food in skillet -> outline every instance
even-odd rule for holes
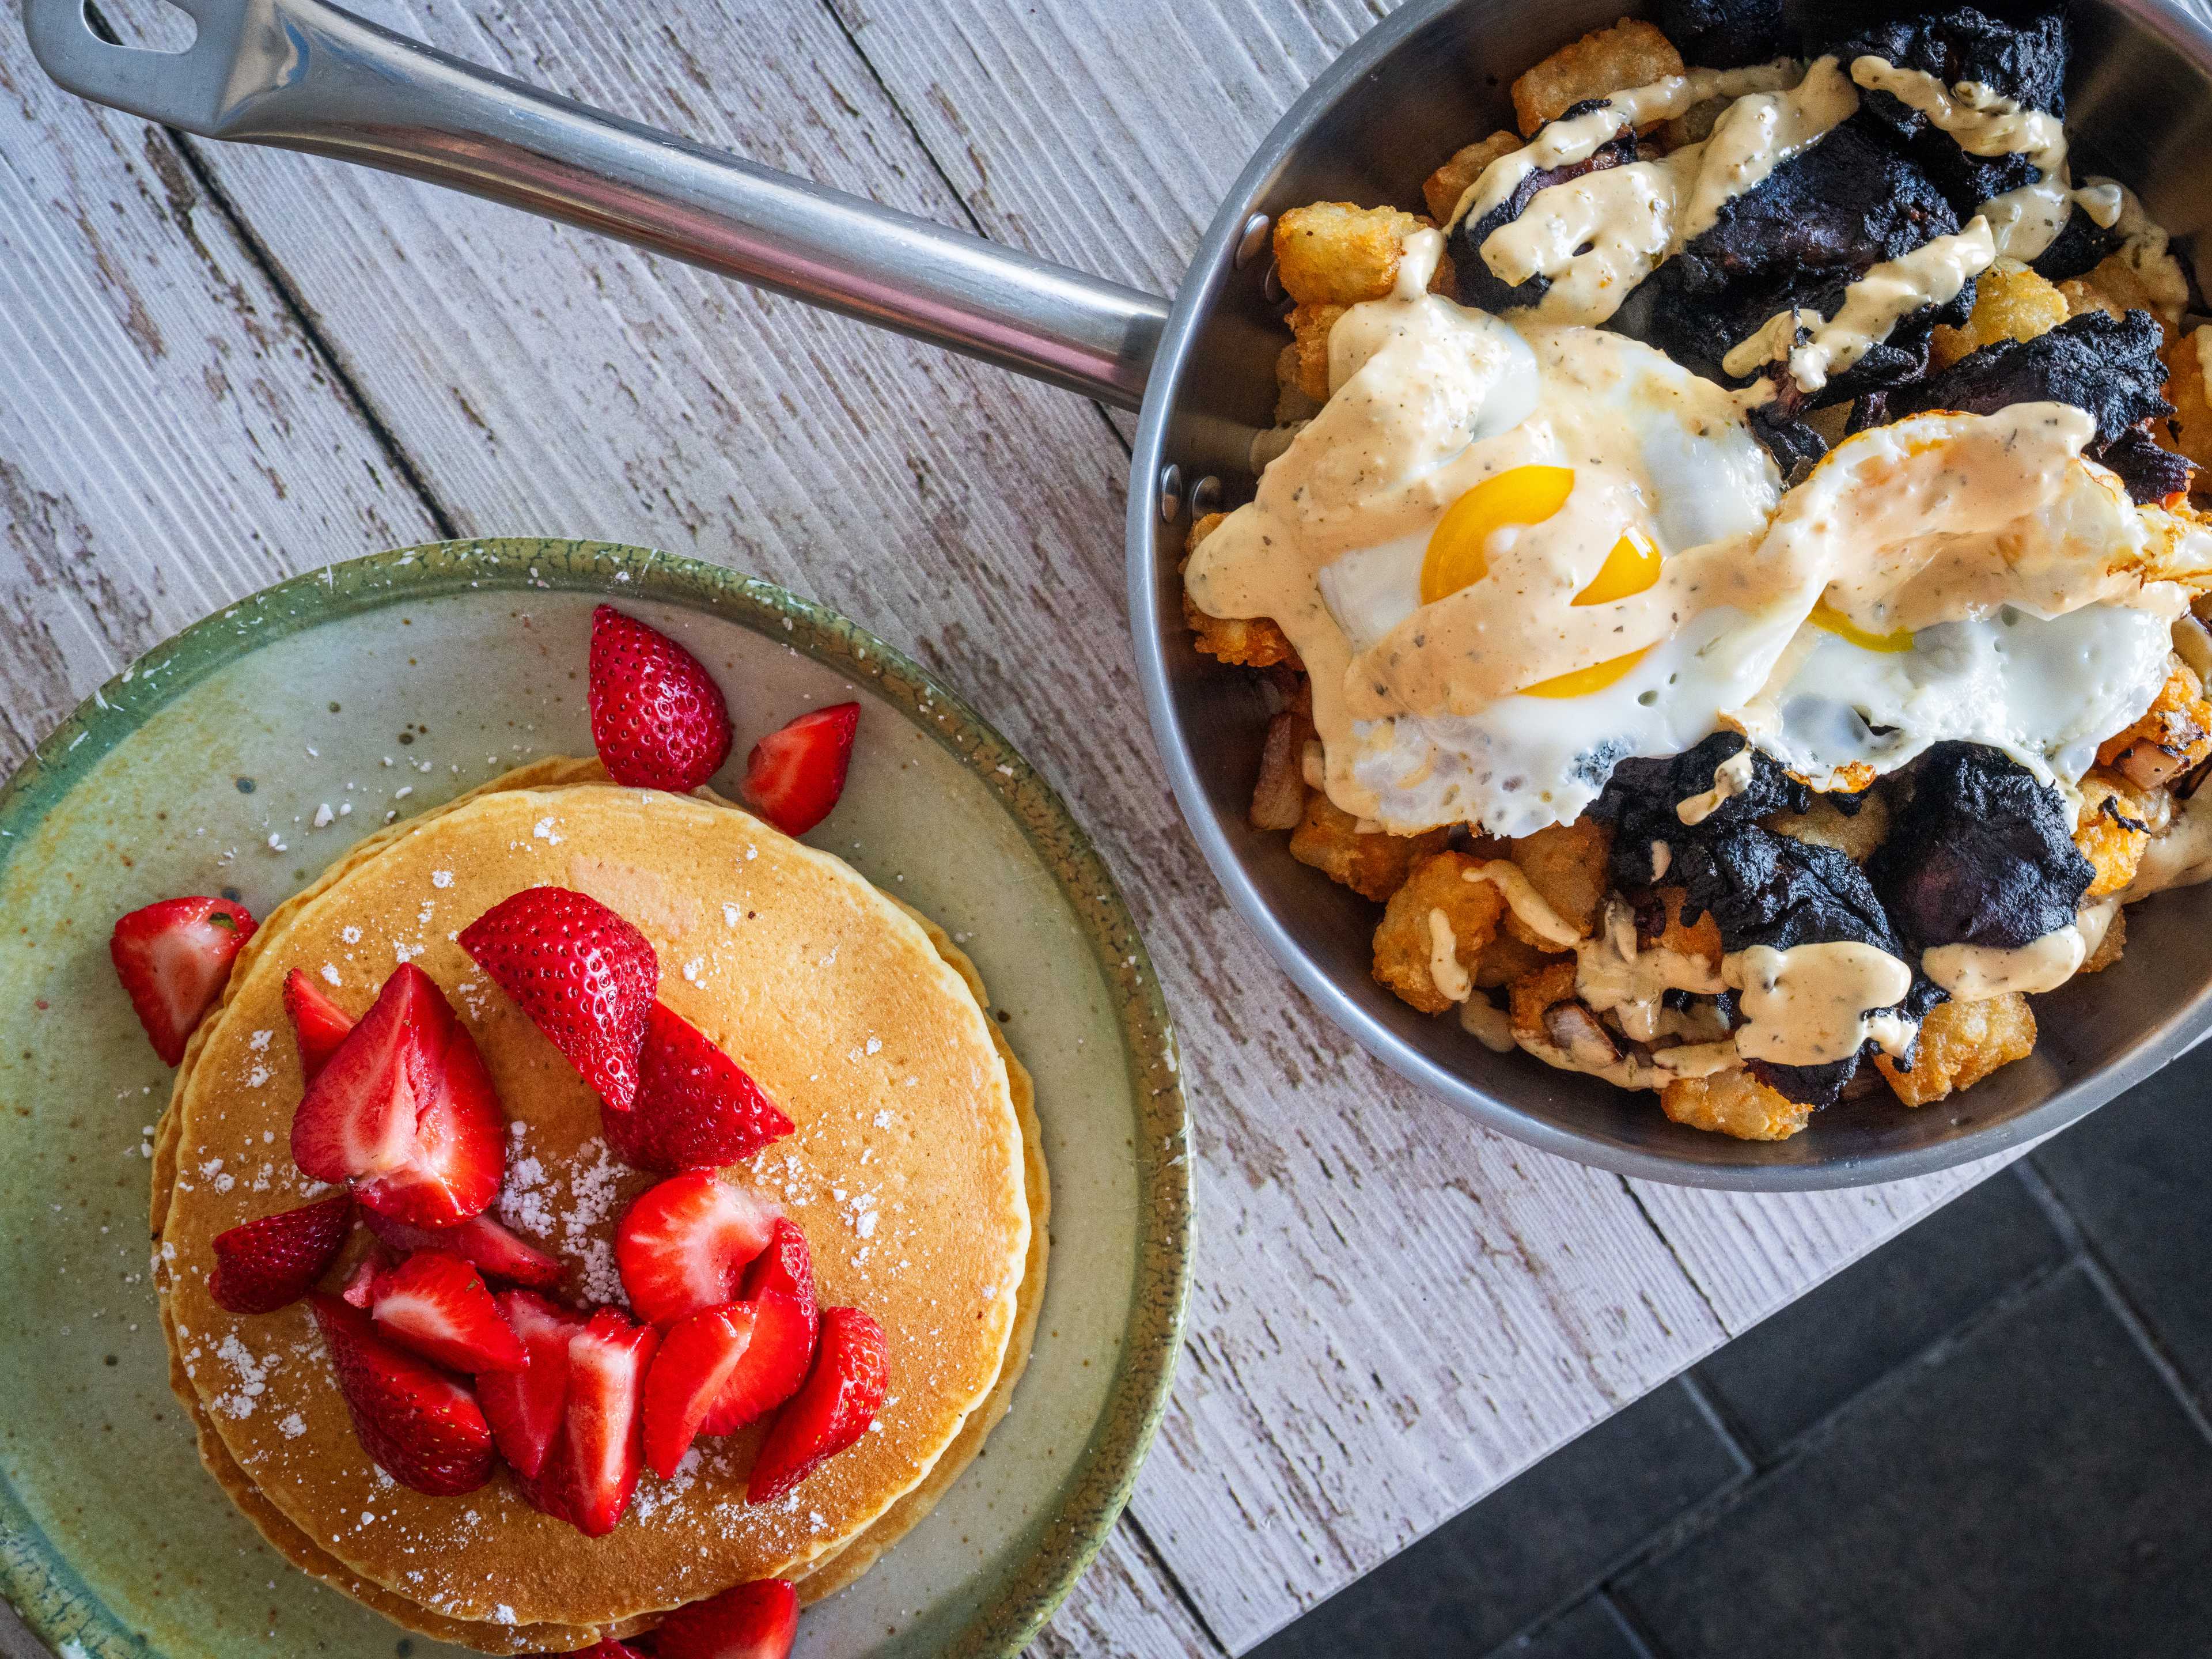
[[[1426,214],[1326,202],[1284,213],[1273,237],[1291,333],[1255,500],[1192,526],[1186,606],[1199,649],[1266,674],[1279,693],[1251,810],[1255,826],[1290,831],[1291,854],[1378,903],[1375,976],[1415,1008],[1457,1017],[1488,1044],[1656,1093],[1674,1120],[1753,1139],[1791,1136],[1823,1105],[1885,1089],[1914,1107],[1966,1088],[2033,1048],[2032,996],[2119,957],[2127,903],[2212,872],[2212,811],[2191,805],[2212,749],[2212,639],[2191,611],[2212,605],[2212,527],[2189,497],[2212,444],[2203,330],[2181,334],[2190,288],[2160,230],[2123,185],[2071,173],[2063,117],[2071,32],[2063,10],[1829,11],[1803,36],[1759,0],[1679,0],[1566,46],[1512,85],[1519,130],[1470,143],[1425,182]]]

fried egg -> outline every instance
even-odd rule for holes
[[[2131,503],[2114,476],[2081,457],[2094,422],[2066,404],[2019,405],[1991,416],[1927,414],[1848,438],[1788,495],[1738,397],[1629,337],[1585,326],[1504,321],[1425,293],[1435,233],[1409,235],[1395,295],[1350,308],[1329,337],[1332,397],[1261,475],[1257,495],[1193,550],[1187,591],[1208,615],[1273,617],[1309,671],[1328,795],[1343,810],[1402,834],[1461,822],[1510,837],[1580,817],[1622,758],[1677,753],[1731,726],[1819,786],[1863,764],[1883,772],[1953,737],[2004,748],[2048,780],[2076,779],[2101,740],[2142,713],[2163,682],[2168,629],[2186,597],[2165,574],[2212,566],[2212,535]]]

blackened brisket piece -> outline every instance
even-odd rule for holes
[[[1622,762],[1591,811],[1615,825],[1609,874],[1615,888],[1632,891],[1652,885],[1651,844],[1664,841],[1670,854],[1663,881],[1685,890],[1680,920],[1690,925],[1707,913],[1713,916],[1726,951],[1761,945],[1784,951],[1802,944],[1838,941],[1866,942],[1905,960],[1905,954],[1865,873],[1844,854],[1768,831],[1758,821],[1775,812],[1807,811],[1812,793],[1762,752],[1754,756],[1752,785],[1693,826],[1680,822],[1677,804],[1711,787],[1715,769],[1745,745],[1740,734],[1722,732],[1676,757]],[[1857,1071],[1859,1055],[1827,1066],[1799,1067],[1752,1061],[1753,1074],[1794,1101],[1824,1105],[1832,1102]],[[1929,996],[1917,986],[1904,1007],[1917,1015],[1911,1002]]]
[[[1959,219],[1933,181],[1875,129],[1855,118],[1774,170],[1758,188],[1727,204],[1712,226],[1655,273],[1650,341],[1692,370],[1727,384],[1744,384],[1720,368],[1726,352],[1780,312],[1794,307],[1830,318],[1840,308],[1846,288],[1874,264],[1901,257],[1938,236],[1956,234]],[[1915,312],[1856,363],[1815,392],[1802,394],[1779,368],[1772,370],[1783,393],[1774,416],[1783,421],[1925,373],[1929,334],[1936,323],[1960,324],[1972,308],[1972,283],[1950,301]]]
[[[2121,246],[2123,239],[2117,231],[2100,225],[2076,203],[2057,236],[2029,264],[2047,281],[2057,283],[2087,273]]]
[[[1951,943],[2014,949],[2072,922],[2094,872],[2072,842],[2072,821],[2059,794],[2000,750],[1948,741],[1933,746],[1915,766],[1911,800],[1893,815],[1889,836],[1870,860],[1866,872],[1899,931],[1915,952]]]
[[[1540,274],[1516,285],[1504,283],[1490,270],[1479,250],[1497,229],[1517,218],[1541,191],[1589,173],[1636,161],[1638,155],[1633,132],[1626,132],[1584,161],[1532,173],[1517,185],[1506,199],[1477,219],[1462,219],[1449,234],[1448,246],[1456,277],[1456,298],[1462,304],[1493,313],[1535,305],[1550,289],[1552,280]],[[1568,120],[1596,108],[1601,100],[1589,100],[1573,106],[1557,118]]]
[[[1661,0],[1656,19],[1662,32],[1673,42],[1686,64],[1711,68],[1733,68],[1760,64],[1792,52],[1793,34],[1785,21],[1781,0]]]
[[[2014,404],[2053,401],[2070,404],[2093,415],[2098,429],[2087,453],[2118,473],[2137,502],[2157,501],[2188,487],[2191,464],[2152,442],[2143,423],[2171,418],[2174,408],[2162,394],[2168,374],[2158,354],[2164,338],[2160,325],[2148,313],[2137,309],[2118,319],[2101,311],[2086,313],[2027,341],[2004,340],[1984,346],[1918,384],[1895,386],[1855,414],[1855,425],[1878,424],[1935,409],[1986,415]]]
[[[1846,70],[1858,57],[1873,55],[1900,69],[1921,70],[1952,88],[1962,82],[1974,82],[2024,106],[2064,116],[2064,81],[2071,51],[2070,29],[2063,10],[2046,8],[2004,21],[1968,6],[1845,28],[1818,48],[1838,55]],[[1869,90],[1863,93],[1862,109],[1867,118],[1893,132],[1945,192],[1963,220],[1984,201],[2033,181],[2037,169],[2026,155],[1972,156],[1923,114],[1886,92]]]

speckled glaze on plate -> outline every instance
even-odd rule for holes
[[[607,599],[682,639],[729,691],[739,748],[804,708],[858,696],[865,708],[849,790],[810,839],[941,922],[978,962],[1009,1038],[1035,1075],[1053,1185],[1053,1262],[1034,1353],[1005,1422],[938,1508],[860,1583],[809,1612],[800,1655],[1012,1655],[1048,1616],[1118,1516],[1164,1401],[1188,1287],[1191,1195],[1186,1121],[1170,1025],[1144,947],[1105,868],[1054,793],[977,714],[912,662],[830,611],[713,565],[635,548],[570,541],[491,539],[398,550],[294,579],[212,616],[139,660],[77,709],[0,793],[0,1105],[9,1122],[0,1177],[0,1590],[64,1659],[293,1659],[302,1653],[460,1655],[401,1631],[284,1564],[199,1468],[188,1422],[171,1395],[147,1261],[148,1136],[170,1085],[112,980],[105,940],[116,915],[173,892],[230,890],[261,915],[392,813],[405,817],[538,755],[590,753],[582,677],[591,607]]]

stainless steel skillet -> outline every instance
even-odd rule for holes
[[[2063,1126],[2183,1052],[2212,1028],[2212,887],[2163,896],[2133,912],[2124,963],[2046,999],[2038,1053],[1956,1100],[1913,1113],[1883,1097],[1824,1111],[1806,1134],[1775,1146],[1735,1142],[1670,1125],[1644,1097],[1483,1048],[1451,1023],[1420,1017],[1373,983],[1367,969],[1372,910],[1244,826],[1266,709],[1256,686],[1194,654],[1182,628],[1176,568],[1188,515],[1245,488],[1249,437],[1269,417],[1282,333],[1267,250],[1271,215],[1316,198],[1418,204],[1419,179],[1451,150],[1505,124],[1505,83],[1557,46],[1620,15],[1620,0],[1412,0],[1343,55],[1279,122],[1224,202],[1172,305],[619,120],[416,45],[319,0],[174,0],[199,26],[196,43],[181,55],[125,49],[95,34],[80,0],[23,0],[30,44],[50,75],[73,92],[205,137],[303,149],[428,179],[566,221],[905,332],[1140,413],[1127,528],[1131,625],[1161,761],[1204,854],[1260,941],[1328,1016],[1391,1067],[1488,1125],[1548,1150],[1632,1175],[1739,1188],[1823,1188],[1898,1178],[1986,1156]],[[2212,191],[2198,182],[2212,144],[2212,13],[2175,0],[2084,0],[2069,118],[2079,150],[2135,187],[2212,283]]]

